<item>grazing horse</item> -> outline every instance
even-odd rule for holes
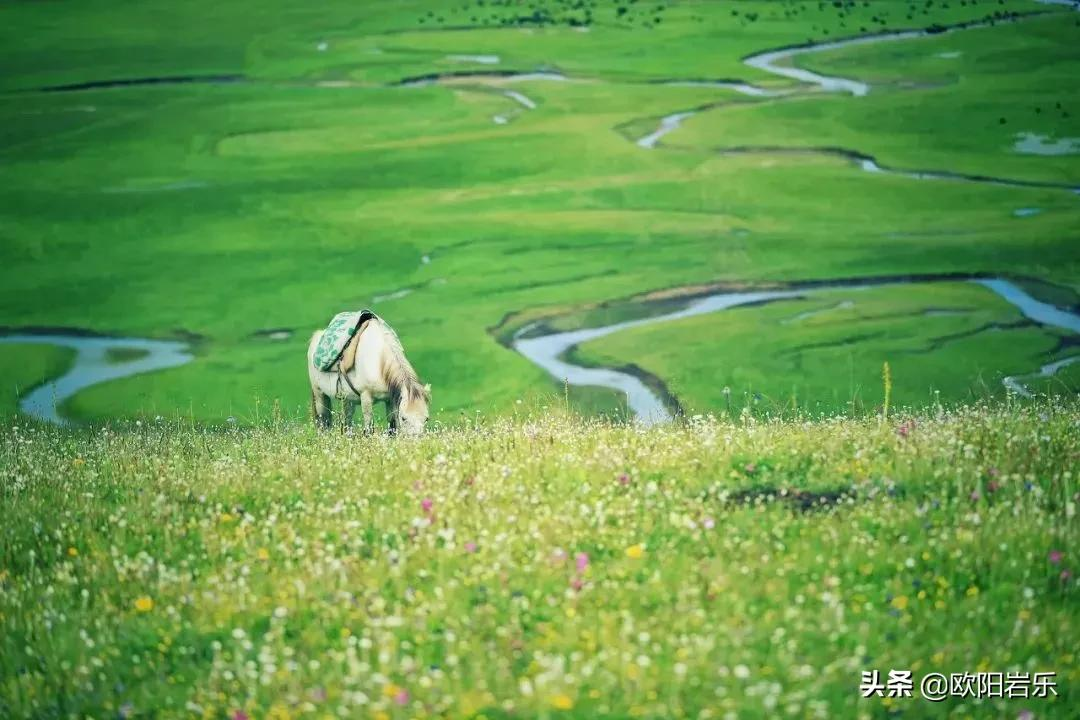
[[[370,433],[374,431],[373,404],[376,399],[385,402],[390,431],[413,435],[422,433],[429,414],[430,386],[422,384],[413,368],[406,358],[401,343],[392,328],[376,315],[363,324],[352,341],[355,345],[347,350],[356,353],[351,369],[342,372],[340,362],[329,372],[318,369],[312,359],[324,331],[316,331],[310,340],[307,356],[308,371],[312,395],[312,412],[317,427],[328,430],[331,426],[331,397],[342,400],[344,429],[350,428],[357,401],[362,407],[364,433]]]

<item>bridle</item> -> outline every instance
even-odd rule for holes
[[[356,396],[359,400],[361,398],[361,394],[350,381],[346,373],[342,371],[339,362],[338,367],[338,372],[340,377],[345,380],[350,389]]]

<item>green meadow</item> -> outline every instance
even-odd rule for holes
[[[1078,705],[1080,374],[1080,162],[1080,12],[1066,3],[1029,0],[373,0],[325,3],[85,0],[75,3],[0,3],[0,611],[0,718],[204,718],[208,720],[483,718],[1075,718]],[[387,319],[433,395],[431,432],[418,437],[317,432],[308,422],[307,340],[337,312],[369,307]],[[684,413],[656,426],[624,422],[631,398],[604,387],[563,383],[514,349],[514,340],[678,313],[711,292],[789,289],[798,295],[629,327],[566,346],[566,362],[631,372]],[[183,341],[193,357],[187,364],[90,385],[58,408],[74,424],[59,428],[20,414],[19,403],[57,377],[146,361],[146,349],[3,341],[7,335],[75,334]],[[925,699],[919,680],[928,673],[1054,673],[1049,697]],[[912,670],[913,697],[860,697],[863,671]],[[768,70],[744,62],[764,51],[879,35],[880,40],[791,55]],[[785,77],[784,68],[869,84],[859,95]],[[975,281],[1005,278],[1029,309]],[[928,34],[891,40],[888,32],[926,29]]]
[[[62,411],[78,419],[177,415],[207,423],[259,421],[273,405],[291,417],[304,413],[308,392],[301,359],[309,335],[339,310],[371,306],[396,328],[421,376],[434,386],[434,417],[449,423],[478,412],[499,414],[562,385],[500,342],[530,317],[549,320],[657,290],[717,282],[746,284],[933,273],[987,273],[1040,281],[1040,300],[1076,306],[1080,198],[1068,191],[866,173],[846,157],[804,151],[834,147],[874,157],[886,167],[1079,185],[1080,156],[1067,148],[1080,134],[1076,52],[1080,12],[1038,2],[694,2],[471,3],[371,2],[303,7],[238,3],[126,4],[96,0],[70,7],[9,2],[0,29],[0,328],[76,328],[110,334],[190,340],[195,360],[182,367],[105,383],[80,392]],[[1001,378],[1065,356],[1072,339],[1038,326],[980,330],[980,318],[1023,322],[989,293],[966,292],[963,318],[920,319],[944,289],[884,293],[835,317],[873,330],[794,322],[772,333],[786,308],[763,308],[648,329],[667,351],[617,334],[579,352],[582,357],[638,366],[671,385],[683,407],[716,411],[719,388],[829,410],[876,402],[867,394],[884,361],[892,361],[905,400],[1003,396]],[[742,64],[744,56],[774,48],[901,29],[987,20],[995,25],[798,56],[797,65],[872,83],[866,97],[829,93]],[[57,357],[0,344],[4,414],[14,412],[15,393],[55,375]],[[702,109],[649,149],[634,144],[673,112]],[[790,95],[758,98],[728,88],[665,82],[737,79]],[[573,400],[586,409],[619,407],[610,390],[573,388]],[[232,78],[225,81],[139,83],[59,91],[44,88],[185,76]],[[821,361],[790,362],[790,347],[839,342]],[[1038,148],[1064,146],[1064,154],[1031,154],[1015,149],[1026,132]],[[568,79],[512,79],[490,73],[561,72]],[[459,76],[420,87],[398,82],[441,73]],[[754,322],[771,331],[731,350],[734,335],[754,335]],[[961,330],[971,336],[939,349],[935,339]],[[1054,391],[1076,387],[1064,370]],[[266,336],[274,328],[292,332],[284,341]],[[734,147],[758,149],[742,156],[719,152]]]
[[[1013,23],[967,29],[916,39],[881,42],[798,57],[795,62],[827,75],[853,77],[872,85],[871,94],[857,98],[836,94],[807,93],[798,98],[717,108],[687,121],[684,131],[670,138],[673,146],[711,148],[774,146],[795,149],[821,147],[851,149],[874,157],[887,167],[918,170],[946,170],[966,174],[1076,185],[1080,163],[1077,153],[1054,155],[1017,151],[1017,135],[1030,134],[1051,138],[1076,136],[1078,91],[1074,79],[1080,71],[1080,57],[1072,50],[1080,30],[1069,18],[1054,15]]]
[[[73,353],[66,349],[44,344],[36,345],[0,346],[0,372],[6,380],[0,390],[0,417],[9,420],[15,415],[18,398],[29,390],[61,374],[73,361]]]

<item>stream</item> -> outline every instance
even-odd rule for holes
[[[855,46],[917,38],[931,37],[963,30],[987,27],[1005,20],[968,22],[950,26],[939,26],[931,30],[924,29],[895,31],[782,48],[750,55],[743,60],[745,65],[774,75],[812,85],[825,92],[843,92],[858,97],[867,95],[871,89],[871,84],[854,79],[826,75],[792,65],[789,61],[799,56]],[[871,156],[853,151],[834,148],[792,148],[778,147],[737,147],[720,149],[723,154],[768,153],[816,154],[840,156],[852,161],[866,173],[889,174],[916,180],[951,180],[1010,187],[1062,189],[1080,194],[1080,186],[1074,184],[1006,179],[946,171],[897,169],[882,166]],[[702,109],[691,109],[670,114],[661,118],[657,129],[636,141],[637,146],[647,149],[655,149],[662,138],[679,128],[687,119],[699,113]],[[766,97],[781,97],[792,93],[782,90],[768,90],[744,83],[729,81],[669,81],[668,84],[726,87],[751,95]],[[1080,150],[1080,141],[1073,145],[1071,137],[1052,145],[1040,145],[1029,139],[1021,147],[1034,147],[1036,152],[1055,154]],[[1066,6],[1080,9],[1080,5],[1073,0],[1040,0],[1043,4]],[[1007,21],[1013,22],[1033,15],[1010,16]]]
[[[60,425],[69,425],[73,422],[59,413],[62,404],[83,389],[109,381],[183,365],[193,359],[185,342],[121,337],[105,337],[51,332],[40,334],[14,334],[0,336],[0,345],[22,344],[58,346],[73,349],[76,353],[71,365],[63,374],[38,386],[20,398],[19,409],[36,419]],[[132,358],[110,357],[110,351],[114,353],[137,353]]]
[[[577,346],[623,330],[717,312],[737,307],[779,300],[809,297],[824,290],[869,288],[903,284],[916,284],[912,281],[890,280],[872,282],[852,281],[770,290],[729,292],[721,291],[690,300],[685,307],[678,310],[645,318],[625,321],[597,327],[525,337],[536,325],[528,325],[518,331],[510,344],[513,348],[559,381],[576,385],[599,386],[626,394],[628,408],[639,422],[651,424],[672,419],[672,413],[662,398],[634,374],[611,368],[598,368],[575,365],[566,358],[566,354]],[[1015,307],[1027,318],[1036,323],[1080,333],[1080,315],[1037,300],[1011,281],[1003,278],[992,277],[969,280],[988,289]],[[1075,359],[1044,365],[1041,371],[1044,376],[1049,376]],[[1019,394],[1029,394],[1015,378],[1005,378],[1005,385]],[[956,282],[956,278],[944,278],[939,280],[921,280],[917,282]]]

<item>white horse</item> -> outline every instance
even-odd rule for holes
[[[331,397],[342,400],[344,427],[350,429],[357,401],[362,407],[364,433],[370,433],[374,431],[373,404],[375,400],[385,401],[390,431],[414,435],[422,432],[429,415],[430,386],[422,384],[406,357],[395,332],[378,316],[366,321],[357,334],[354,365],[347,372],[341,373],[339,364],[330,372],[318,370],[311,359],[324,331],[314,332],[306,356],[312,395],[312,412],[317,427],[327,429],[331,427]]]

